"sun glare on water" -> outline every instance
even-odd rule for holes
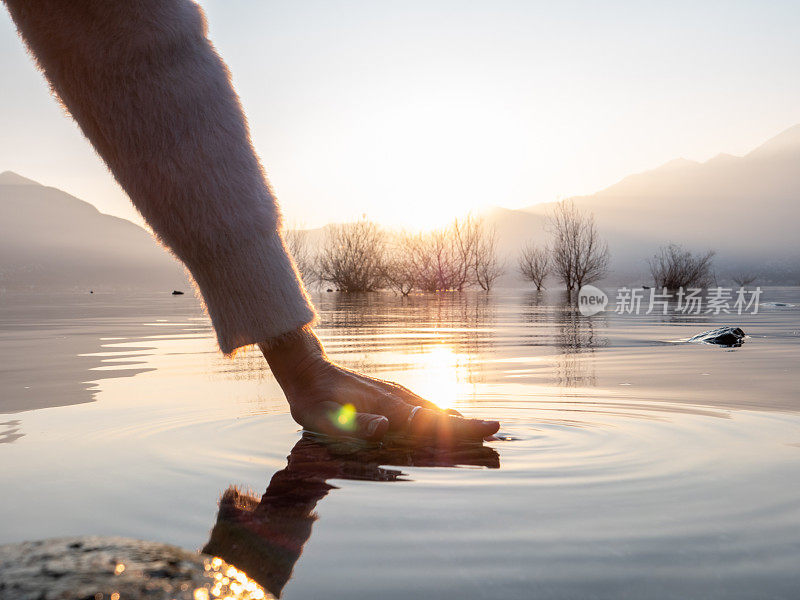
[[[457,404],[470,393],[472,387],[469,381],[468,360],[468,355],[458,353],[446,344],[442,343],[428,347],[420,354],[415,356],[420,368],[414,372],[413,382],[409,382],[409,387],[425,398],[433,402],[442,408],[457,408]]]
[[[216,556],[215,558],[206,561],[205,569],[207,577],[214,582],[207,586],[199,587],[193,591],[193,600],[268,600],[274,597],[267,592],[255,581],[248,577],[246,573],[236,568]]]

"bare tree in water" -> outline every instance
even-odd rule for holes
[[[420,257],[415,250],[417,236],[405,231],[393,234],[389,243],[387,254],[382,266],[384,285],[404,296],[409,295],[415,288],[420,287],[420,279],[418,275],[420,267],[417,261]]]
[[[398,242],[392,246],[387,263],[387,283],[402,294],[405,289],[417,289],[427,292],[461,290],[475,279],[473,265],[477,235],[476,223],[470,218],[462,220],[456,219],[451,225],[432,231],[413,234],[405,232],[397,237]]]
[[[310,285],[316,282],[316,277],[315,260],[311,250],[308,238],[308,231],[298,228],[293,228],[284,230],[284,238],[288,252],[292,257],[304,283]]]
[[[495,231],[489,228],[484,221],[470,215],[462,219],[455,219],[449,226],[433,231],[406,236],[400,250],[408,256],[402,260],[407,267],[398,270],[411,274],[415,280],[414,287],[424,291],[460,291],[475,284],[488,291],[504,270],[497,256],[497,237]]]
[[[710,250],[703,254],[694,254],[677,244],[670,244],[660,248],[656,254],[648,261],[652,277],[657,287],[672,290],[691,287],[698,288],[706,287],[713,281],[712,260],[715,253]]]
[[[322,248],[315,260],[313,271],[318,281],[330,282],[340,291],[370,291],[387,287],[405,296],[415,290],[428,292],[445,291],[460,291],[470,286],[478,286],[489,291],[504,270],[496,252],[498,241],[496,232],[487,226],[483,220],[469,216],[463,219],[455,219],[450,225],[430,232],[412,233],[406,232],[386,233],[375,224],[365,220],[345,225],[333,225],[328,228]],[[299,240],[287,237],[287,245],[295,245]],[[297,249],[298,256],[303,256],[302,246]]]
[[[444,291],[459,289],[463,284],[465,271],[462,267],[459,250],[454,243],[451,228],[443,228],[435,231],[416,233],[403,232],[395,235],[383,263],[384,283],[390,288],[404,295],[408,294],[414,289],[427,292]]]
[[[476,241],[474,245],[474,256],[473,267],[477,284],[484,290],[489,291],[499,277],[503,274],[504,270],[503,264],[498,257],[497,248],[498,239],[496,229],[488,226],[482,221],[478,221]]]
[[[543,283],[550,271],[551,265],[551,250],[545,246],[537,246],[530,243],[522,249],[522,253],[519,259],[519,269],[524,279],[535,284],[537,291],[540,291],[543,287]]]
[[[549,223],[553,235],[552,250],[552,266],[554,271],[563,281],[568,292],[587,284],[599,280],[607,274],[610,257],[607,243],[600,238],[593,214],[579,210],[571,200],[559,202],[550,216]]]
[[[757,279],[757,274],[747,271],[741,271],[731,276],[731,277],[735,284],[741,288],[746,287],[754,283]]]
[[[452,289],[460,291],[465,287],[477,283],[475,264],[478,246],[480,242],[482,223],[471,215],[460,220],[456,218],[451,225],[442,232],[444,237],[448,239],[456,253],[454,265],[454,280],[455,284]]]
[[[316,272],[319,280],[333,284],[339,291],[352,292],[374,291],[383,287],[384,263],[386,256],[386,236],[378,225],[365,219],[357,222],[340,225],[332,225],[327,229],[322,247],[316,261]]]
[[[431,292],[436,291],[461,290],[467,282],[468,271],[465,266],[462,251],[454,239],[454,231],[450,226],[432,232],[419,234],[411,248],[418,268],[417,277],[419,285],[422,290]]]

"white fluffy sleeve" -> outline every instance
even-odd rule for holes
[[[218,335],[220,349],[227,354],[246,344],[265,343],[314,321],[314,311],[281,238],[278,206],[252,145],[245,118],[225,66],[207,38],[204,17],[197,4],[187,0],[4,0],[21,34],[54,90],[158,237],[186,266],[195,280]]]

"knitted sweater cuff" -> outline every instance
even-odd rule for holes
[[[316,314],[278,232],[271,232],[251,240],[231,245],[214,255],[191,259],[186,261],[216,331],[220,350],[228,355],[243,346],[259,343],[268,345],[315,322]]]

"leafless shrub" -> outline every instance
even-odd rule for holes
[[[338,290],[349,292],[375,291],[383,286],[384,264],[386,253],[386,236],[378,225],[365,219],[354,223],[330,226],[326,232],[324,242],[316,261],[316,272],[319,280],[333,284]]]
[[[472,214],[462,219],[455,219],[450,226],[439,231],[438,235],[443,242],[451,244],[455,251],[452,278],[454,284],[450,289],[460,290],[469,285],[477,283],[475,266],[477,253],[482,231],[482,222],[472,216]]]
[[[431,232],[417,234],[409,240],[410,244],[409,251],[416,269],[415,277],[417,286],[421,290],[431,292],[437,291],[460,290],[466,285],[469,275],[468,264],[462,249],[459,245],[452,228],[448,227]]]
[[[316,282],[315,261],[308,240],[308,233],[306,230],[294,228],[284,230],[284,238],[287,249],[289,253],[292,257],[305,285],[310,285]]]
[[[732,275],[731,278],[736,285],[741,288],[746,287],[754,283],[757,279],[757,275],[751,272],[742,271]]]
[[[648,261],[651,274],[657,288],[666,288],[670,290],[693,287],[698,288],[707,287],[712,279],[712,259],[715,253],[709,250],[704,254],[694,254],[677,244],[670,244],[660,248],[658,252]]]
[[[487,227],[483,221],[477,221],[477,233],[473,251],[474,257],[472,266],[477,284],[485,291],[489,291],[497,279],[504,273],[504,267],[497,254],[497,233],[495,229]]]
[[[498,235],[481,220],[469,216],[463,219],[456,219],[448,226],[429,232],[413,234],[408,232],[386,233],[373,223],[364,220],[356,223],[329,227],[321,251],[314,261],[313,273],[318,281],[329,282],[342,291],[369,291],[386,287],[406,296],[414,289],[428,292],[443,291],[459,291],[473,284],[489,291],[503,271],[503,266],[497,256]],[[296,250],[299,256],[304,255],[302,246]],[[292,239],[290,243],[295,244],[300,240]]]
[[[413,251],[416,244],[416,236],[404,231],[393,235],[388,248],[387,255],[382,265],[384,285],[406,297],[419,285],[417,254]]]
[[[545,279],[550,272],[551,264],[551,254],[550,249],[545,246],[536,246],[531,243],[523,248],[522,253],[519,259],[519,270],[525,280],[530,281],[536,285],[537,292],[541,290]]]
[[[558,204],[550,216],[549,223],[553,235],[552,252],[552,266],[555,273],[561,278],[569,292],[584,285],[600,279],[606,275],[610,259],[610,255],[607,244],[599,236],[593,214],[580,211],[572,201],[563,201]]]
[[[405,255],[400,259],[392,259],[397,265],[394,272],[404,272],[414,279],[412,286],[423,291],[460,291],[471,285],[477,285],[488,291],[504,270],[497,256],[497,233],[488,227],[483,220],[470,216],[462,219],[455,219],[451,225],[434,231],[404,236],[401,244],[392,251]]]

